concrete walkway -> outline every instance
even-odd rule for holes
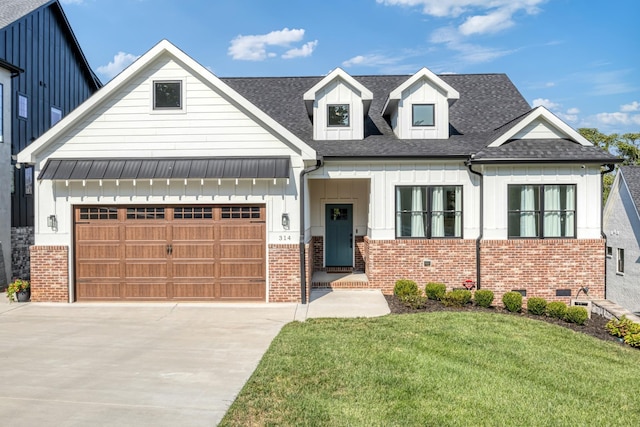
[[[0,361],[4,371],[0,386],[0,418],[2,424],[19,427],[47,425],[64,426],[212,426],[218,423],[254,370],[273,339],[286,323],[311,317],[351,317],[383,315],[390,311],[382,294],[374,291],[312,292],[312,302],[306,305],[288,304],[112,303],[55,304],[41,303],[7,303],[6,295],[0,292],[0,322],[4,335],[0,343]]]

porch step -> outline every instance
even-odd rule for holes
[[[369,282],[365,273],[359,272],[336,272],[318,271],[313,273],[312,282],[312,288],[315,289],[350,289],[369,288]]]

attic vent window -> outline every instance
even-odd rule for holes
[[[328,125],[332,127],[347,127],[350,125],[349,108],[349,104],[337,104],[333,105],[328,105]]]
[[[182,109],[182,81],[154,81],[154,109],[171,109],[176,110]]]
[[[412,111],[412,124],[414,127],[431,126],[435,126],[435,121],[434,104],[414,104]]]

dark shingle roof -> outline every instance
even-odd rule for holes
[[[558,161],[574,162],[578,163],[583,162],[616,162],[617,158],[603,151],[599,148],[594,146],[584,146],[567,139],[526,139],[524,140],[512,140],[505,143],[498,147],[488,147],[479,151],[474,157],[474,161],[481,162],[496,162],[496,163],[508,161],[515,159],[519,162],[539,162],[543,159]]]
[[[622,166],[619,170],[623,177],[638,212],[640,212],[640,166]]]
[[[52,0],[0,0],[0,28],[3,28],[28,14],[42,6],[52,2]]]
[[[533,110],[505,74],[481,74],[459,75],[439,75],[448,84],[459,92],[460,98],[450,107],[449,114],[451,138],[447,139],[415,140],[403,140],[396,137],[386,117],[382,116],[383,106],[390,93],[412,76],[406,75],[352,76],[373,93],[373,100],[365,121],[365,136],[364,140],[317,141],[313,139],[313,125],[305,107],[303,94],[322,79],[322,77],[222,78],[222,80],[318,152],[322,157],[359,157],[363,158],[390,157],[423,157],[427,158],[468,157],[476,153],[488,156],[499,156],[502,160],[519,158],[562,159],[599,161],[611,157],[597,148],[559,141],[543,141],[539,147],[531,146],[532,141],[516,144],[509,144],[501,150],[484,149],[497,137],[523,119]]]

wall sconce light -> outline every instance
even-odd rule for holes
[[[290,225],[290,221],[288,213],[284,213],[282,214],[281,223],[283,228],[287,230],[289,229]]]
[[[57,231],[58,228],[57,219],[56,215],[49,215],[47,218],[47,226],[53,230],[53,231]]]

